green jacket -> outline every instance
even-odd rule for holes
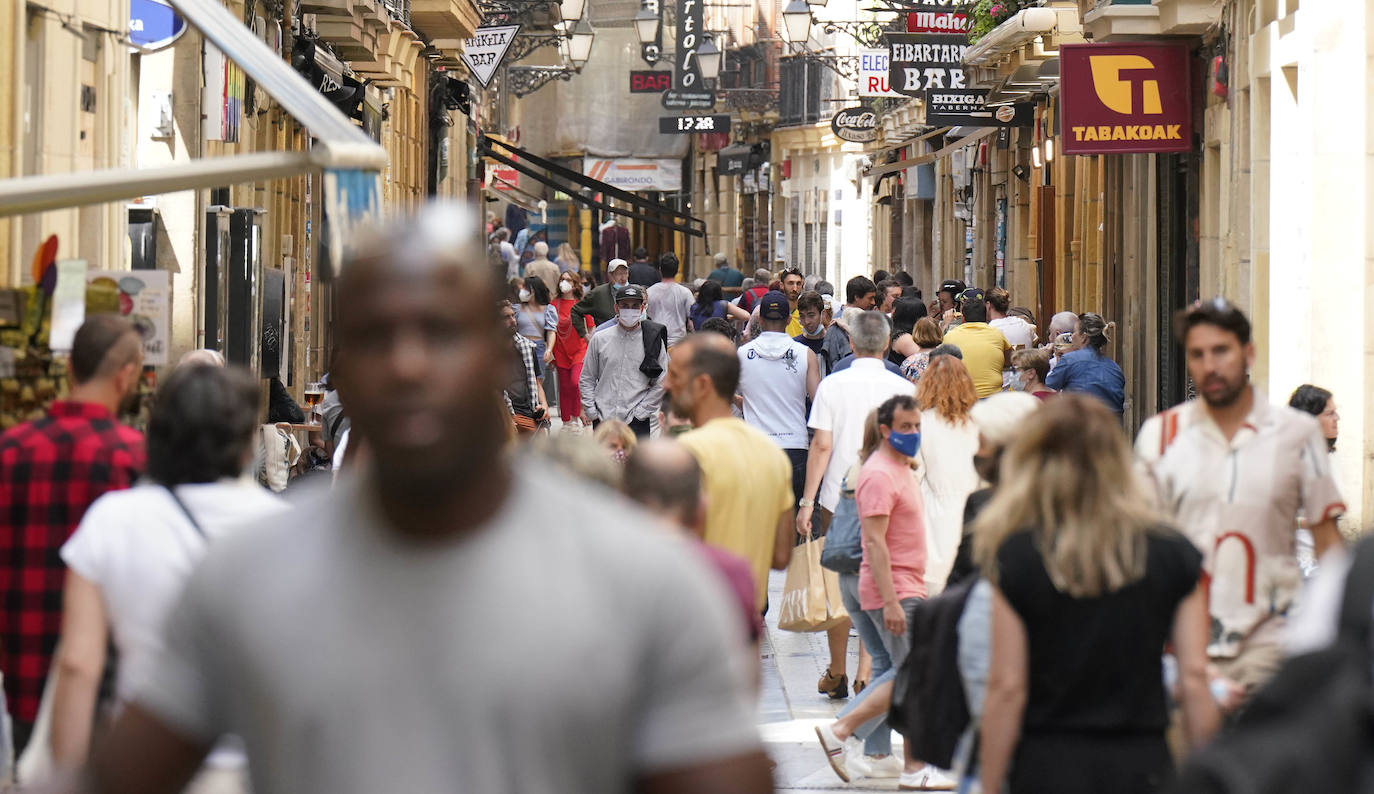
[[[570,313],[572,326],[579,336],[586,337],[584,317],[589,316],[593,317],[595,327],[615,317],[616,311],[612,282],[607,282],[585,293],[583,297],[575,304]]]

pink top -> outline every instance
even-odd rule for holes
[[[908,466],[880,449],[866,460],[861,469],[856,491],[856,502],[860,518],[889,516],[886,543],[891,559],[893,584],[899,600],[911,597],[925,598],[927,593],[925,584],[926,550],[924,511],[920,489]],[[863,544],[864,554],[859,576],[860,606],[865,610],[882,609],[883,600],[870,567],[869,543],[865,536]]]
[[[760,613],[756,610],[754,578],[750,566],[743,558],[724,550],[702,543],[697,547],[713,568],[719,573],[738,607],[743,629],[750,642],[758,642],[762,632],[762,622]]]

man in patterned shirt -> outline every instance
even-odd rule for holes
[[[0,667],[13,726],[16,758],[30,739],[60,629],[66,569],[58,551],[77,526],[89,505],[104,493],[129,487],[145,466],[143,435],[117,422],[119,407],[136,394],[143,360],[142,339],[132,325],[117,315],[103,314],[88,318],[75,335],[69,364],[70,392],[67,399],[54,402],[45,417],[15,426],[0,436],[0,623]]]

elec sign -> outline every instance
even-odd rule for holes
[[[188,27],[185,22],[171,7],[165,0],[130,0],[129,40],[134,46],[146,51],[159,49],[174,43]]]
[[[867,48],[859,50],[858,94],[861,97],[899,97],[903,95],[892,90],[889,85],[889,57],[887,49],[874,49]]]
[[[659,119],[660,134],[682,134],[728,132],[730,128],[730,118],[729,114],[666,116]]]

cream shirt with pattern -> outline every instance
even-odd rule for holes
[[[1286,616],[1295,604],[1302,584],[1294,546],[1298,515],[1312,516],[1312,524],[1343,514],[1345,508],[1331,469],[1325,441],[1314,417],[1285,406],[1271,406],[1262,392],[1254,388],[1254,406],[1237,434],[1228,442],[1199,400],[1191,400],[1146,421],[1137,438],[1136,453],[1150,467],[1164,510],[1203,553],[1211,621],[1209,656],[1222,659],[1239,657],[1246,645],[1266,645],[1280,642]]]

